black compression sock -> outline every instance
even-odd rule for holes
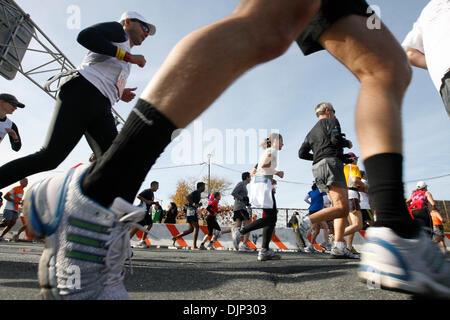
[[[403,179],[403,158],[401,154],[387,153],[380,154],[370,157],[363,162],[367,173],[369,188],[369,200],[372,208],[376,214],[376,219],[375,226],[391,228],[395,233],[404,238],[414,238],[418,233],[420,229],[416,223],[410,216],[407,210],[404,197]]]
[[[121,197],[132,204],[148,172],[157,159],[171,141],[173,132],[177,129],[169,119],[150,104],[140,99],[130,114],[120,133],[106,153],[96,161],[83,181],[82,188],[86,195],[108,208],[116,197]]]

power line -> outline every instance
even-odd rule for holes
[[[203,163],[195,164],[181,165],[175,166],[161,167],[155,168],[151,168],[151,170],[159,170],[168,169],[179,168],[184,167],[197,166],[205,165],[206,164],[204,161]]]
[[[426,181],[438,179],[445,177],[449,177],[450,175],[450,174],[445,174],[443,175],[432,177],[426,178],[422,178],[414,180],[410,180],[405,183],[419,182],[418,181],[428,180]]]

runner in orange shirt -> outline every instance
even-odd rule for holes
[[[15,187],[5,194],[4,198],[7,200],[3,214],[3,219],[1,223],[0,222],[0,227],[5,227],[0,237],[0,241],[2,241],[4,237],[15,224],[19,216],[18,209],[19,211],[19,206],[22,202],[22,199],[24,195],[24,189],[28,184],[27,178],[20,180],[20,185]]]
[[[444,220],[440,213],[437,209],[433,209],[430,213],[430,215],[432,220],[434,237],[434,241],[435,243],[439,243],[443,246],[444,253],[447,253],[447,249],[445,244],[444,237],[445,237],[444,232],[443,224]]]

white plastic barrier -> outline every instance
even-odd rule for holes
[[[188,229],[190,225],[184,224],[153,224],[147,239],[147,244],[151,246],[172,247],[172,237]],[[293,228],[276,228],[275,233],[270,244],[270,248],[277,250],[296,250],[299,248]],[[215,244],[216,249],[228,250],[234,248],[232,241],[231,233],[223,233],[218,239]],[[248,245],[253,248],[261,248],[261,237],[257,237],[263,232],[259,229],[252,232],[250,236]],[[193,246],[193,232],[190,234],[178,239],[176,243],[176,247],[181,248],[189,248]],[[358,250],[364,242],[365,231],[361,231],[355,234],[353,241],[353,246]],[[200,226],[197,242],[198,247],[207,232],[207,226]],[[316,239],[315,248],[322,249],[319,244],[324,242],[324,237],[322,229]],[[132,237],[132,244],[136,244],[142,234],[139,231],[138,236]],[[446,233],[445,243],[450,249],[450,233]],[[226,230],[230,230],[230,227],[222,227],[222,231]],[[259,239],[255,243],[255,238]]]

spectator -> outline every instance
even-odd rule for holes
[[[161,223],[163,215],[162,208],[159,203],[160,202],[156,202],[155,201],[154,206],[152,213],[152,222],[155,223]]]
[[[9,134],[9,138],[12,150],[16,151],[16,152],[20,150],[22,145],[21,140],[17,126],[14,122],[7,118],[7,114],[11,114],[18,108],[23,108],[26,106],[19,102],[15,96],[8,94],[4,93],[0,95],[0,144],[5,136]]]
[[[176,224],[176,219],[178,214],[178,210],[177,205],[173,202],[171,202],[168,209],[166,216],[165,223],[174,224]]]

